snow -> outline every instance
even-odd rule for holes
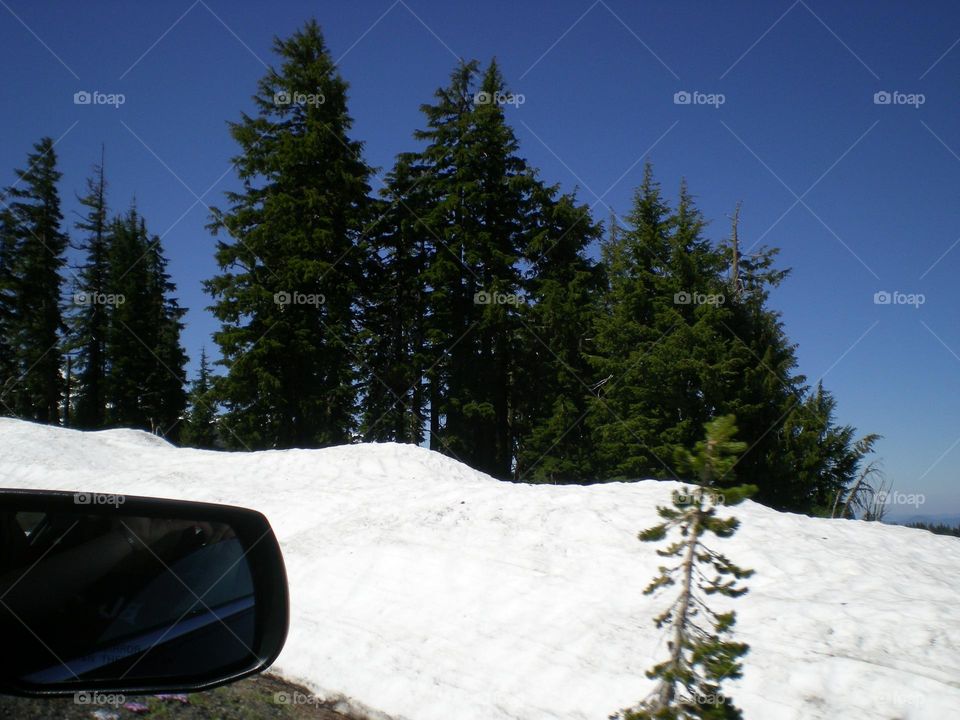
[[[648,481],[583,487],[514,485],[497,481],[444,456],[407,444],[366,444],[315,450],[223,453],[176,448],[146,433],[125,430],[85,433],[0,418],[0,484],[8,487],[132,494],[218,502],[257,508],[269,518],[283,547],[291,586],[291,636],[273,671],[306,685],[321,698],[343,698],[346,705],[397,720],[598,720],[641,699],[652,685],[643,672],[664,656],[666,640],[650,620],[671,598],[641,594],[661,563],[652,544],[638,542],[636,532],[656,522],[655,505],[667,503],[676,483]],[[750,644],[742,679],[724,685],[749,720],[907,720],[960,718],[960,541],[915,529],[780,513],[748,501],[730,511],[743,521],[737,535],[714,544],[737,563],[755,570],[744,598],[716,600],[717,609],[737,609],[737,638]]]

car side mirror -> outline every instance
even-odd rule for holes
[[[280,548],[266,517],[252,510],[222,505],[92,493],[0,490],[0,659],[0,693],[33,696],[66,695],[82,691],[125,693],[190,692],[212,688],[267,669],[278,656],[286,639],[289,614],[286,575]]]

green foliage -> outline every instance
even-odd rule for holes
[[[493,98],[507,91],[495,61],[480,76],[478,63],[470,61],[456,67],[447,86],[436,91],[434,104],[422,106],[427,126],[414,135],[425,147],[412,158],[420,180],[416,207],[406,207],[404,215],[413,214],[421,221],[410,225],[422,240],[424,297],[423,354],[431,408],[430,445],[494,476],[505,478],[511,475],[515,434],[511,416],[520,324],[519,310],[522,288],[519,260],[533,230],[532,195],[538,186],[528,166],[517,154],[518,144],[498,102],[478,102],[477,97]]]
[[[198,375],[192,385],[188,400],[189,408],[181,437],[181,445],[204,449],[215,449],[218,444],[217,421],[213,388],[213,379],[205,348],[201,348]]]
[[[676,209],[670,209],[648,164],[624,228],[618,228],[601,247],[609,284],[587,353],[593,371],[590,381],[594,391],[587,420],[597,448],[597,476],[632,480],[640,477],[675,478],[673,447],[691,447],[697,440],[700,428],[710,417],[734,414],[739,419],[740,436],[746,445],[736,465],[740,481],[758,486],[757,500],[780,509],[827,515],[839,488],[853,484],[864,455],[862,442],[872,443],[873,435],[856,442],[853,428],[835,424],[833,398],[819,386],[811,392],[796,370],[795,348],[785,336],[778,314],[767,306],[769,294],[789,273],[775,267],[776,251],[764,248],[744,257],[737,252],[737,278],[730,277],[737,228],[736,219],[730,239],[714,247],[703,239],[704,222],[685,184],[681,184]],[[721,487],[732,485],[731,466],[714,469],[710,478]]]
[[[57,185],[60,179],[52,138],[42,138],[27,157],[27,170],[16,170],[17,182],[3,192],[3,202],[7,207],[0,218],[0,329],[4,330],[5,359],[0,362],[4,385],[0,397],[5,410],[18,417],[45,423],[59,424],[64,388],[61,340],[65,327],[62,311],[61,293],[63,281],[60,273],[64,265],[68,238],[61,228],[62,216]]]
[[[362,366],[365,378],[361,382],[361,436],[368,441],[393,441],[420,444],[424,441],[427,401],[426,372],[431,363],[426,339],[428,294],[424,277],[431,256],[436,252],[431,235],[419,218],[427,212],[430,188],[426,167],[419,155],[408,153],[398,157],[394,169],[387,177],[375,214],[379,217],[370,232],[361,314],[362,326]]]
[[[184,311],[173,296],[175,288],[168,275],[160,239],[149,235],[145,221],[134,206],[125,215],[115,218],[109,227],[107,257],[108,271],[107,286],[114,301],[108,304],[108,326],[105,350],[107,369],[104,381],[106,402],[105,425],[140,428],[159,434],[175,442],[179,438],[180,424],[186,405],[185,376],[186,355],[179,341]]]
[[[960,526],[955,527],[942,523],[936,523],[922,522],[917,522],[907,523],[907,527],[926,530],[935,534],[960,537]]]
[[[17,242],[13,225],[13,217],[7,209],[0,206],[0,412],[13,414],[11,391],[19,376],[18,365],[14,351],[13,333],[15,325],[16,312],[17,277],[15,265]]]
[[[734,415],[726,415],[712,420],[705,425],[706,434],[705,439],[697,442],[692,452],[684,448],[678,447],[674,455],[678,470],[691,473],[698,478],[702,485],[711,485],[720,478],[728,477],[739,457],[747,447],[746,443],[733,440],[737,430]]]
[[[711,485],[714,479],[730,472],[745,444],[733,440],[736,430],[733,416],[724,416],[705,423],[706,436],[692,450],[678,449],[676,453],[686,471],[699,475],[702,484],[673,493],[673,507],[657,507],[662,522],[639,533],[639,540],[646,542],[661,542],[674,530],[679,530],[680,539],[657,552],[661,557],[677,559],[677,565],[660,567],[660,574],[649,583],[644,592],[648,595],[679,584],[680,590],[676,600],[653,621],[658,629],[667,628],[670,634],[668,659],[655,665],[646,675],[658,681],[652,693],[636,707],[613,716],[625,720],[737,720],[743,714],[722,691],[721,681],[741,677],[740,659],[749,649],[747,645],[727,639],[735,624],[735,612],[717,613],[707,606],[705,597],[717,594],[736,598],[748,591],[737,582],[752,576],[753,571],[739,567],[723,554],[709,548],[704,541],[708,534],[727,539],[735,533],[739,522],[734,518],[719,518],[717,512],[720,506],[738,504],[757,490],[754,486],[741,486],[720,490]]]
[[[74,312],[71,317],[68,347],[77,357],[78,376],[73,400],[72,425],[84,429],[97,429],[104,426],[106,418],[107,339],[109,330],[109,306],[99,300],[107,297],[111,291],[108,285],[109,274],[108,251],[108,211],[106,201],[106,184],[103,165],[95,166],[93,177],[87,179],[87,193],[78,199],[88,212],[74,225],[83,235],[78,247],[85,252],[84,263],[79,269],[74,289]]]
[[[218,242],[216,257],[221,273],[205,283],[214,300],[212,311],[222,325],[213,337],[219,345],[226,374],[215,383],[217,399],[225,409],[223,438],[233,446],[251,449],[275,447],[315,447],[349,442],[356,423],[359,338],[356,321],[363,267],[364,235],[370,220],[369,171],[361,159],[362,145],[348,136],[353,121],[347,111],[347,83],[340,77],[317,23],[312,20],[287,40],[275,39],[274,50],[282,64],[262,77],[253,99],[258,113],[230,124],[230,132],[241,150],[235,161],[243,191],[227,193],[229,208],[215,211],[212,229],[230,236]]]
[[[587,402],[578,378],[584,366],[580,347],[590,328],[590,313],[600,288],[598,269],[584,256],[587,245],[600,233],[584,206],[544,185],[518,153],[518,143],[497,98],[508,94],[495,60],[482,73],[474,60],[456,67],[447,86],[436,91],[434,103],[422,106],[427,126],[415,135],[425,145],[419,152],[400,155],[383,194],[384,218],[371,242],[376,249],[368,276],[376,279],[368,289],[363,322],[366,340],[363,368],[371,370],[362,401],[364,438],[416,441],[422,437],[427,413],[431,446],[498,477],[520,477],[554,481],[587,477],[593,473],[585,427],[575,428]]]
[[[604,286],[603,270],[586,257],[587,247],[600,236],[601,228],[592,221],[588,209],[569,195],[557,195],[553,188],[543,188],[536,195],[540,226],[525,251],[529,267],[525,282],[526,302],[521,308],[521,350],[518,354],[514,417],[517,439],[515,478],[520,480],[557,483],[582,481],[596,476],[596,453],[585,418],[589,411],[589,393],[582,383],[591,373],[584,349],[590,341]]]
[[[737,242],[738,207],[730,237],[716,244],[706,240],[706,222],[684,181],[669,202],[648,163],[623,223],[611,218],[606,239],[588,207],[544,182],[522,156],[509,116],[507,84],[497,63],[460,62],[426,105],[416,151],[400,153],[376,198],[348,110],[347,91],[315,21],[273,45],[279,63],[258,81],[253,111],[230,124],[242,188],[226,195],[227,208],[212,212],[219,272],[205,283],[219,327],[214,336],[225,372],[193,399],[185,433],[216,424],[217,440],[236,448],[316,447],[362,440],[424,443],[499,478],[533,482],[580,483],[647,477],[676,478],[678,467],[727,491],[737,481],[757,486],[757,500],[778,509],[828,515],[851,491],[877,438],[837,424],[834,397],[797,372],[796,352],[768,298],[789,272],[776,266],[776,250],[762,248],[743,256]],[[84,257],[73,292],[89,296],[123,295],[125,304],[74,306],[65,336],[60,304],[64,250],[52,141],[43,140],[0,207],[0,409],[11,414],[86,428],[123,424],[152,429],[175,440],[186,414],[185,356],[179,340],[183,316],[161,252],[135,213],[108,221],[102,161],[80,199],[85,216],[75,225]],[[698,467],[699,450],[675,457],[674,447],[694,448],[704,422],[733,413],[744,445]],[[71,395],[64,404],[64,354],[73,359]],[[206,446],[213,440],[206,434],[189,442]]]

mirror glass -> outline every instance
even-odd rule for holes
[[[0,638],[4,639],[0,663],[4,675],[31,686],[123,681],[134,686],[138,680],[162,681],[167,676],[226,674],[234,667],[241,670],[253,661],[256,623],[254,584],[243,547],[230,525],[171,517],[126,516],[118,500],[115,513],[86,514],[82,495],[70,511],[26,512],[0,509]]]

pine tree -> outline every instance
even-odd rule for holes
[[[623,711],[623,720],[738,720],[743,714],[722,691],[721,681],[741,677],[740,658],[749,650],[748,645],[724,639],[735,625],[735,612],[716,613],[706,604],[704,596],[718,594],[734,598],[747,592],[736,582],[752,575],[754,571],[741,568],[705,544],[707,533],[729,539],[740,525],[736,518],[719,518],[716,513],[721,505],[736,505],[751,495],[757,488],[747,485],[724,489],[721,494],[712,484],[719,478],[729,476],[746,443],[733,441],[736,430],[734,416],[723,416],[707,423],[705,439],[697,443],[693,452],[678,447],[675,456],[681,468],[697,475],[699,485],[674,493],[673,507],[657,507],[662,522],[640,533],[639,540],[646,542],[660,542],[674,529],[680,530],[680,539],[656,552],[662,557],[678,558],[680,562],[672,567],[661,566],[659,575],[646,587],[645,594],[652,594],[663,588],[680,584],[679,597],[654,621],[658,629],[668,628],[671,636],[668,646],[670,657],[647,672],[649,678],[658,680],[654,690],[638,707]],[[700,566],[704,566],[714,574],[710,578]]]
[[[184,311],[173,296],[175,288],[166,271],[166,261],[159,238],[149,236],[144,218],[132,206],[126,214],[111,223],[108,239],[108,284],[115,301],[109,305],[106,349],[107,373],[105,380],[107,405],[106,418],[107,425],[139,428],[159,434],[175,442],[186,405],[185,376],[186,356],[179,339]]]
[[[73,425],[86,430],[104,427],[106,415],[105,377],[107,369],[106,350],[109,309],[105,300],[112,294],[108,285],[108,225],[105,181],[102,157],[101,163],[94,168],[94,176],[87,180],[87,193],[78,200],[87,210],[87,214],[76,223],[75,227],[87,236],[82,240],[81,248],[86,254],[85,262],[80,269],[73,299],[78,310],[71,319],[70,345],[76,350],[77,388],[75,392],[75,409],[73,413]]]
[[[527,302],[520,308],[523,324],[520,360],[515,381],[516,409],[514,416],[518,437],[516,479],[537,482],[582,482],[598,478],[592,439],[585,421],[589,408],[589,388],[584,385],[592,377],[585,350],[590,343],[604,281],[601,269],[586,256],[587,247],[600,236],[601,229],[592,219],[586,206],[578,205],[571,195],[556,197],[554,188],[543,188],[536,197],[539,228],[525,252],[529,268],[525,283]]]
[[[736,414],[741,436],[751,448],[737,464],[737,475],[741,480],[758,486],[757,501],[782,509],[802,510],[787,498],[793,494],[784,488],[795,483],[798,468],[785,461],[785,432],[790,418],[801,403],[807,390],[804,376],[798,373],[795,347],[786,336],[779,314],[768,306],[769,294],[789,276],[789,270],[776,268],[777,249],[762,247],[745,256],[736,242],[739,231],[740,204],[734,213],[731,234],[720,247],[730,271],[727,308],[733,313],[724,319],[724,333],[729,339],[728,357],[724,365],[724,376],[718,380],[717,392],[726,398],[723,411]]]
[[[181,437],[181,443],[186,446],[204,449],[214,449],[217,445],[217,419],[213,396],[213,378],[205,348],[201,348],[201,352],[197,377],[193,382],[189,395],[189,410]]]
[[[650,380],[652,360],[659,344],[673,328],[665,323],[664,309],[673,302],[672,289],[665,275],[670,258],[669,232],[672,224],[670,210],[653,175],[652,167],[647,163],[642,184],[635,192],[631,211],[626,218],[629,224],[601,246],[601,257],[609,285],[602,299],[589,356],[595,379],[588,422],[597,450],[601,477],[630,478],[670,475],[669,455],[653,451],[673,409],[661,396],[670,390]]]
[[[65,328],[61,303],[62,276],[68,239],[61,227],[62,215],[57,187],[61,174],[56,168],[57,161],[52,139],[44,137],[27,157],[27,169],[16,171],[18,181],[4,192],[4,202],[10,209],[3,217],[4,233],[2,254],[6,257],[3,283],[7,286],[5,304],[15,378],[9,378],[2,402],[19,418],[59,425],[64,387],[61,344]]]
[[[830,515],[837,497],[844,495],[858,475],[865,457],[871,453],[880,436],[872,433],[856,440],[853,426],[838,426],[835,421],[836,399],[818,383],[817,387],[795,406],[784,421],[778,453],[783,469],[783,480],[770,492],[769,504],[822,516]]]
[[[468,429],[464,420],[460,392],[473,368],[474,312],[470,284],[473,280],[466,268],[466,244],[464,223],[468,216],[461,198],[461,188],[469,179],[466,161],[470,147],[467,141],[472,120],[473,103],[471,80],[479,65],[472,61],[460,64],[452,73],[449,84],[435,92],[435,104],[423,104],[420,109],[426,117],[426,129],[416,131],[413,136],[426,145],[415,157],[422,174],[419,186],[421,205],[413,209],[421,220],[421,228],[428,234],[427,261],[422,278],[429,290],[425,316],[424,346],[427,360],[426,378],[428,391],[430,449],[465,460],[469,449]]]
[[[597,448],[600,475],[611,478],[675,477],[670,461],[674,445],[690,446],[708,417],[735,413],[748,449],[736,466],[741,481],[758,486],[757,500],[779,509],[828,514],[838,491],[854,481],[863,456],[854,440],[854,428],[836,426],[830,395],[810,391],[798,370],[795,349],[786,336],[778,313],[769,307],[769,294],[789,273],[775,266],[776,251],[765,248],[744,255],[737,242],[739,206],[729,240],[714,247],[702,235],[706,224],[685,184],[681,184],[676,210],[672,210],[662,196],[648,164],[629,217],[629,226],[602,246],[602,263],[608,280],[589,353],[596,391],[587,420]],[[734,480],[719,477],[718,487],[728,487]]]
[[[432,238],[420,219],[426,208],[424,175],[427,171],[415,153],[405,153],[398,157],[394,168],[387,177],[382,200],[377,209],[376,227],[369,233],[371,240],[363,292],[363,368],[367,377],[361,387],[361,434],[365,441],[393,441],[420,444],[425,439],[427,411],[426,372],[429,360],[426,344],[427,288],[424,275],[429,259]]]
[[[107,340],[105,345],[106,365],[105,388],[107,426],[151,429],[142,398],[147,391],[147,381],[154,362],[148,351],[153,346],[154,328],[151,315],[147,309],[150,305],[149,274],[144,259],[146,250],[140,230],[141,225],[139,213],[133,205],[123,216],[114,218],[110,224],[107,238],[108,286],[116,302],[107,306],[108,316]]]
[[[228,193],[229,209],[215,212],[212,230],[228,232],[230,239],[219,241],[216,259],[222,273],[205,283],[214,300],[212,310],[222,325],[214,337],[220,348],[227,374],[217,383],[218,399],[224,406],[224,440],[246,448],[325,446],[350,441],[355,427],[360,336],[357,328],[362,267],[362,233],[370,222],[369,171],[361,159],[362,144],[348,137],[353,122],[347,111],[347,84],[339,75],[316,22],[311,21],[289,39],[275,41],[274,48],[283,65],[260,80],[254,100],[258,113],[230,125],[231,134],[241,149],[235,161],[243,186],[242,192]]]
[[[13,415],[11,391],[19,377],[12,336],[15,323],[16,293],[16,276],[14,266],[16,255],[16,239],[13,229],[13,220],[10,212],[4,207],[0,207],[0,414]]]
[[[414,134],[426,146],[406,163],[417,172],[417,207],[406,208],[420,220],[408,224],[422,239],[425,258],[422,283],[427,292],[422,354],[430,414],[429,436],[432,449],[442,451],[498,478],[513,477],[518,436],[518,370],[521,347],[522,308],[525,298],[522,258],[539,226],[534,196],[543,188],[533,171],[518,154],[518,143],[505,117],[500,99],[510,97],[495,60],[481,73],[477,61],[461,63],[452,73],[449,84],[435,92],[435,103],[422,106],[427,126]]]
[[[187,355],[179,340],[184,326],[182,319],[186,313],[174,295],[176,288],[167,271],[168,261],[164,254],[160,238],[156,236],[150,237],[147,232],[145,221],[141,217],[140,232],[141,243],[145,248],[145,255],[142,261],[146,266],[148,279],[148,305],[146,309],[151,322],[151,373],[146,377],[147,391],[144,396],[144,408],[153,431],[173,442],[177,442],[187,404],[186,379]]]

